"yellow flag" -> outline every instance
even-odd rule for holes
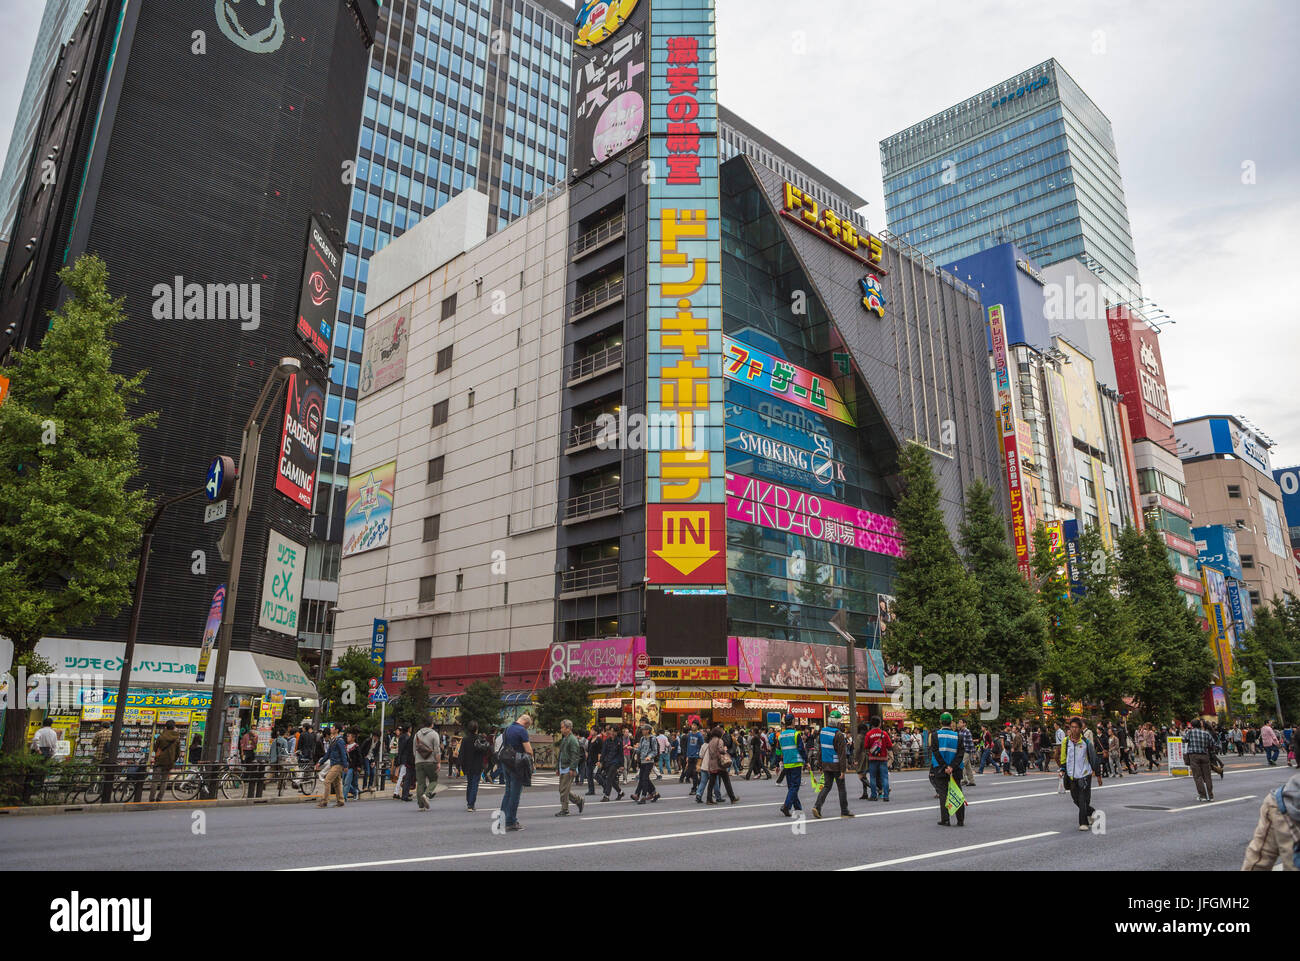
[[[946,809],[951,816],[954,813],[965,804],[964,794],[955,779],[950,776],[945,804]]]

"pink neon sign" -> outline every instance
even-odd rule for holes
[[[856,547],[864,550],[900,558],[904,554],[896,521],[892,518],[811,494],[745,476],[728,473],[726,477],[727,505],[725,514],[728,518],[772,529]]]

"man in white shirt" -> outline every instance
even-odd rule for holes
[[[1097,757],[1093,743],[1083,737],[1083,721],[1076,716],[1070,720],[1070,733],[1061,746],[1059,757],[1060,764],[1065,776],[1069,781],[1071,796],[1078,809],[1079,830],[1088,831],[1095,817],[1095,812],[1090,803],[1092,777],[1098,769]],[[1101,777],[1097,774],[1097,782],[1101,784]]]
[[[659,751],[657,759],[657,771],[655,775],[655,780],[661,780],[663,771],[670,771],[670,746],[668,737],[664,731],[660,730],[657,736]]]
[[[59,738],[52,726],[52,719],[47,717],[33,738],[32,743],[33,749],[47,759],[54,758]]]

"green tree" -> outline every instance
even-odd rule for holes
[[[500,726],[500,717],[505,708],[502,696],[502,683],[500,677],[494,677],[487,680],[473,681],[459,697],[460,720],[463,728],[467,728],[470,721],[478,721],[479,731],[486,734],[489,730]]]
[[[130,416],[127,409],[139,399],[146,370],[126,377],[112,372],[113,329],[125,319],[122,300],[109,297],[105,263],[91,254],[58,274],[71,296],[52,316],[40,348],[17,353],[10,371],[11,391],[0,409],[0,634],[14,641],[14,668],[40,669],[33,650],[42,636],[63,634],[120,611],[131,602],[142,529],[153,508],[146,491],[131,488],[139,473],[139,430],[153,424],[157,415]],[[27,711],[11,710],[5,727],[4,752],[22,750]]]
[[[1041,674],[1044,687],[1054,695],[1054,713],[1059,716],[1065,713],[1069,702],[1079,696],[1073,689],[1078,680],[1070,655],[1073,650],[1074,636],[1077,631],[1077,612],[1070,596],[1070,586],[1066,573],[1066,561],[1063,548],[1052,549],[1051,539],[1045,525],[1040,522],[1033,531],[1030,564],[1039,606],[1045,618],[1046,634],[1046,655]]]
[[[1281,701],[1283,719],[1294,723],[1300,716],[1300,681],[1278,681],[1276,699],[1266,662],[1300,661],[1300,619],[1295,608],[1275,599],[1271,606],[1263,607],[1255,614],[1255,626],[1244,634],[1234,654],[1234,667],[1229,679],[1230,704],[1235,717],[1259,723],[1268,718],[1277,718],[1277,700]],[[1300,665],[1275,668],[1276,675],[1300,675]],[[1243,685],[1253,681],[1253,690]],[[1247,690],[1252,692],[1248,698],[1243,696]]]
[[[1006,523],[994,508],[991,489],[982,481],[976,481],[968,491],[960,534],[968,568],[978,588],[978,605],[984,637],[979,667],[982,672],[998,675],[1001,695],[1004,699],[1017,697],[1037,682],[1046,657],[1046,617],[1031,586],[1021,574],[1007,535]]]
[[[395,722],[407,729],[418,729],[423,726],[425,717],[429,710],[429,693],[422,677],[421,671],[417,668],[410,668],[406,681],[399,695],[390,706],[390,712]]]
[[[368,708],[368,692],[370,679],[379,677],[379,668],[370,658],[368,651],[361,647],[350,647],[341,655],[335,668],[325,672],[320,688],[320,694],[324,708],[321,720],[346,727],[355,727],[368,731],[374,731],[377,724],[377,709],[374,718]]]
[[[887,662],[900,665],[908,675],[918,665],[924,673],[965,675],[979,670],[983,639],[977,586],[955,550],[944,521],[929,452],[918,444],[908,443],[900,453],[899,464],[903,491],[895,511],[906,554],[899,562],[895,590],[896,619],[885,636],[883,653]],[[941,708],[921,706],[912,713],[932,729],[938,725]],[[922,692],[912,692],[918,703]]]
[[[565,676],[537,693],[535,713],[538,731],[558,736],[562,720],[572,720],[575,730],[589,729],[594,717],[591,705],[592,684],[588,678]]]
[[[1123,697],[1137,691],[1150,669],[1149,654],[1136,634],[1136,623],[1129,602],[1118,595],[1118,576],[1113,556],[1105,549],[1099,530],[1089,526],[1079,538],[1079,576],[1082,593],[1076,602],[1077,626],[1067,655],[1071,661],[1071,693],[1087,703],[1100,705],[1103,715],[1119,711]]]
[[[1136,623],[1136,641],[1138,649],[1149,655],[1151,669],[1134,693],[1142,707],[1143,716],[1152,719],[1169,720],[1176,716],[1188,717],[1200,714],[1204,690],[1211,684],[1215,674],[1215,665],[1206,633],[1200,627],[1197,616],[1189,609],[1176,585],[1165,546],[1154,528],[1148,528],[1144,534],[1127,527],[1119,537],[1117,558],[1119,583]]]

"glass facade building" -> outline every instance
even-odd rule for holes
[[[1054,58],[880,141],[886,209],[890,230],[941,263],[951,263],[1003,242],[1015,242],[1043,266],[1079,257],[1118,290],[1138,294],[1139,278],[1111,123]]]
[[[806,643],[835,643],[836,636],[827,623],[840,607],[846,610],[848,632],[878,644],[876,621],[880,593],[888,594],[895,571],[895,558],[812,535],[819,525],[794,522],[787,528],[747,523],[730,517],[727,523],[728,613],[734,634]],[[798,316],[789,309],[796,292],[816,290],[748,166],[737,161],[722,166],[722,286],[724,334],[736,342],[832,380],[833,354],[845,351],[831,317],[819,297],[809,298],[807,314]],[[893,506],[884,477],[892,469],[865,445],[858,427],[776,397],[751,384],[727,378],[725,397],[726,467],[733,480],[751,478],[820,500],[824,499],[884,515],[892,514]],[[846,392],[856,396],[856,418],[865,424],[880,421],[865,388]]]
[[[86,0],[45,0],[45,6],[0,179],[0,240],[7,240],[14,225],[15,211],[24,183],[51,75],[63,46],[71,37],[86,8]]]
[[[573,11],[558,0],[386,0],[371,59],[348,223],[317,493],[317,513],[329,519],[319,531],[331,544],[313,563],[313,573],[326,582],[335,580],[342,513],[338,501],[346,490],[364,337],[366,286],[370,256],[464,190],[478,190],[489,196],[489,234],[527,212],[529,201],[566,176],[569,54]],[[321,620],[307,610],[307,621]]]

